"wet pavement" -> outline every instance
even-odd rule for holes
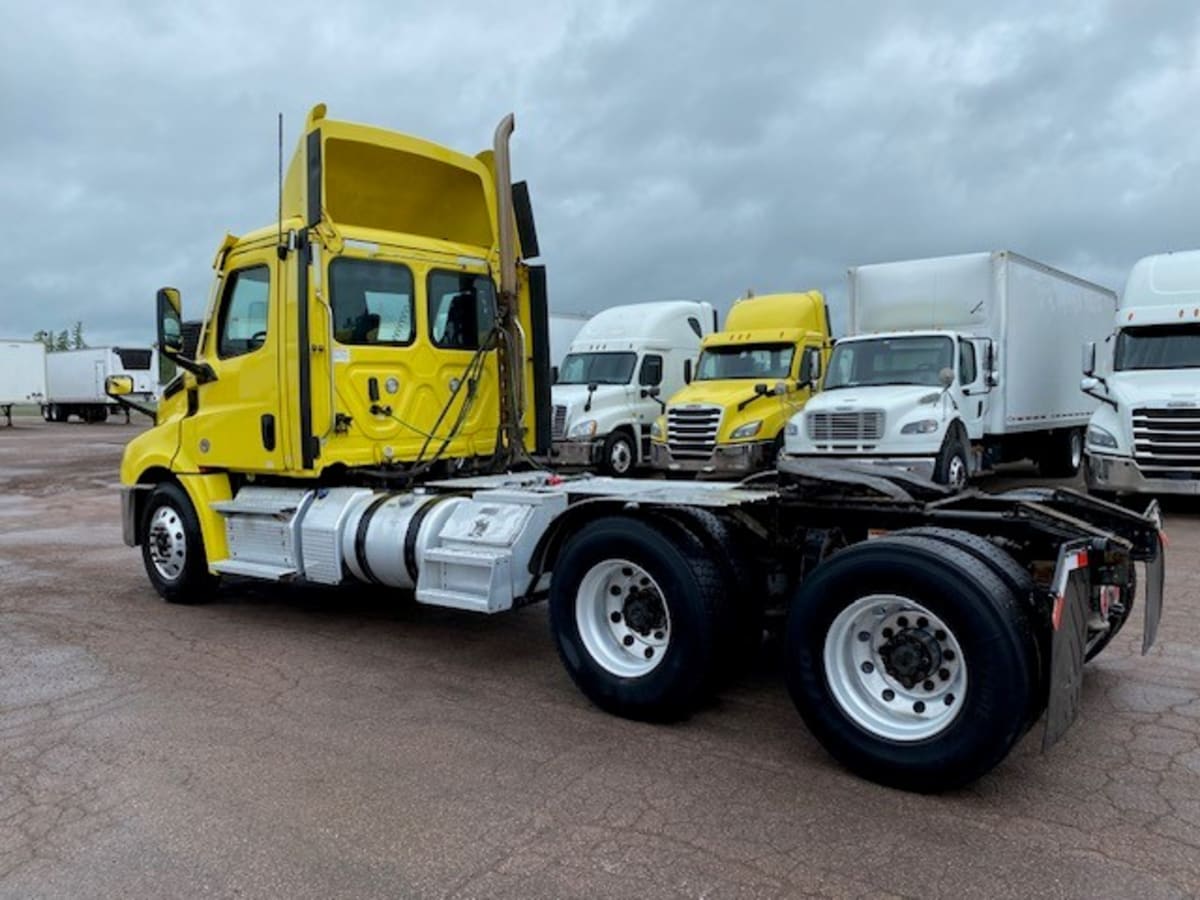
[[[625,722],[591,708],[557,662],[542,606],[490,618],[417,606],[406,596],[384,591],[232,587],[209,605],[181,608],[160,601],[145,579],[139,552],[121,545],[116,473],[121,449],[134,427],[18,421],[18,428],[0,428],[0,897],[715,897],[1189,897],[1200,888],[1200,507],[1171,504],[1165,613],[1155,649],[1139,656],[1141,612],[1087,672],[1081,718],[1063,741],[1043,756],[1036,728],[998,769],[968,789],[934,798],[904,794],[857,780],[828,758],[793,711],[772,656],[686,723],[667,727]]]

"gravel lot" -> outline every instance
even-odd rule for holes
[[[406,596],[378,592],[236,587],[202,608],[161,603],[144,576],[139,552],[121,545],[116,475],[121,448],[135,428],[123,425],[55,425],[24,417],[0,435],[0,895],[7,897],[686,897],[895,896],[1188,897],[1200,891],[1200,508],[1170,504],[1166,603],[1157,647],[1139,656],[1141,613],[1089,669],[1081,718],[1063,742],[1042,756],[1036,729],[1000,768],[968,790],[938,797],[911,796],[862,782],[840,770],[808,734],[787,698],[772,655],[708,709],[676,727],[646,726],[602,715],[578,694],[557,661],[542,606],[490,619],[417,606]]]

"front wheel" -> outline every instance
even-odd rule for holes
[[[636,453],[632,438],[623,431],[614,431],[608,435],[603,444],[601,453],[600,468],[604,474],[619,477],[623,477],[629,475],[633,469],[636,461]]]
[[[1038,690],[1034,677],[1032,633],[1026,612],[1009,587],[985,564],[949,542],[917,538],[881,538],[844,550],[815,570],[792,598],[787,625],[785,666],[790,694],[810,729],[833,756],[863,778],[904,789],[931,793],[963,786],[987,772],[1005,757],[1030,724],[1029,710]]]
[[[141,545],[144,565],[150,581],[165,600],[177,603],[196,603],[210,599],[217,586],[217,578],[209,573],[205,549],[197,516],[188,495],[179,485],[168,482],[156,486],[147,500],[141,522]]]
[[[1079,471],[1083,458],[1084,434],[1082,429],[1068,429],[1048,435],[1048,445],[1038,458],[1039,474],[1045,477],[1058,477],[1065,478],[1074,477]]]
[[[957,491],[964,489],[969,476],[968,453],[965,441],[952,431],[946,438],[935,462],[934,480]]]
[[[561,659],[578,688],[599,707],[622,717],[645,720],[674,720],[688,715],[712,687],[715,671],[715,619],[723,585],[719,569],[674,529],[659,529],[630,517],[614,516],[591,522],[568,541],[555,565],[550,588],[549,607],[551,627]]]

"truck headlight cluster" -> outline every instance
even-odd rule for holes
[[[652,438],[662,438],[664,430],[663,424],[661,419],[657,419],[652,423],[650,432]]]
[[[794,422],[789,420],[785,427],[785,432],[787,436],[798,436],[800,432],[799,426]]]
[[[1118,443],[1114,435],[1108,431],[1096,425],[1089,425],[1086,435],[1086,441],[1088,445],[1102,448],[1113,449],[1118,449]]]
[[[597,428],[597,421],[594,419],[586,419],[575,424],[570,428],[569,437],[589,437],[595,435]]]
[[[730,435],[731,439],[741,439],[753,437],[760,431],[762,424],[762,420],[755,420],[738,427]]]
[[[937,419],[923,419],[905,424],[901,429],[901,434],[928,434],[936,432],[939,426]]]

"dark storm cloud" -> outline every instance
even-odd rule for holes
[[[285,112],[288,155],[309,105],[325,100],[332,115],[406,130],[471,152],[487,144],[495,121],[510,108],[517,113],[516,169],[531,181],[555,308],[594,311],[616,302],[693,296],[726,305],[739,292],[822,287],[839,303],[846,265],[1006,246],[1117,288],[1132,261],[1144,253],[1199,244],[1200,18],[1193,3],[1053,5],[1044,4],[550,3],[502,10],[493,4],[379,4],[339,9],[295,3],[252,11],[240,4],[78,4],[9,9],[0,36],[0,195],[6,231],[0,254],[6,272],[0,338],[83,320],[93,340],[149,340],[152,293],[161,283],[179,284],[191,315],[205,303],[212,254],[225,230],[243,231],[271,220],[275,203],[275,111]]]

